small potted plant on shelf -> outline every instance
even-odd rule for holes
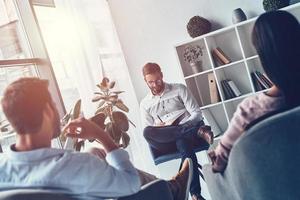
[[[189,63],[192,69],[193,73],[198,73],[202,71],[202,61],[201,57],[203,56],[203,47],[202,47],[198,45],[189,45],[185,47],[183,55],[185,61]]]

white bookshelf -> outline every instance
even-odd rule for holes
[[[179,43],[175,46],[175,50],[178,60],[179,65],[182,71],[182,74],[187,86],[192,92],[201,108],[206,122],[211,125],[215,135],[223,134],[227,127],[239,103],[244,99],[259,92],[265,92],[263,91],[256,91],[251,77],[251,73],[257,71],[264,73],[260,60],[254,47],[251,41],[251,34],[256,18],[253,18],[243,22],[229,26],[189,40]],[[184,50],[187,45],[200,45],[203,49],[202,64],[202,71],[193,75],[191,67],[183,58],[183,54]],[[226,99],[222,86],[221,81],[226,79],[230,79],[234,82],[242,94],[243,95],[230,99]],[[215,78],[220,98],[221,101],[212,103],[210,97],[210,93],[208,81],[208,73],[213,73]],[[230,64],[221,65],[214,60],[211,52],[215,47],[220,47],[223,51],[231,60]],[[296,3],[283,9],[291,13],[300,21],[300,3]]]

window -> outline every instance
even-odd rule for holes
[[[120,78],[127,81],[128,77],[126,73],[122,73],[125,64],[119,43],[106,1],[90,0],[85,1],[74,1],[64,2],[56,1],[55,7],[43,6],[34,6],[35,13],[45,42],[53,68],[64,102],[67,111],[71,109],[79,98],[83,99],[83,104],[89,104],[84,111],[91,115],[96,110],[91,102],[93,92],[97,91],[96,85],[104,75],[117,81],[116,89],[118,88]],[[86,81],[80,80],[85,78]]]
[[[44,47],[40,33],[31,8],[30,1],[28,0],[0,0],[0,87],[1,95],[8,84],[21,77],[35,76],[49,80],[49,90],[52,95],[61,116],[65,113],[65,111],[55,78],[53,74],[51,64],[48,58],[46,50]],[[15,141],[13,130],[8,126],[2,111],[0,109],[0,143],[4,152],[7,149],[9,145]]]

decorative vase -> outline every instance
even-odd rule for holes
[[[202,68],[202,61],[201,60],[199,61],[191,62],[190,65],[192,69],[193,74],[195,74],[203,71]]]
[[[236,8],[238,9],[233,10],[232,15],[232,23],[234,24],[238,23],[247,19],[246,15],[245,14],[241,8]]]
[[[206,19],[202,17],[198,16],[193,16],[189,21],[187,25],[187,30],[189,34],[192,38],[194,38],[207,33],[210,32],[211,28],[211,23]]]

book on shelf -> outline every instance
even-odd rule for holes
[[[265,73],[262,73],[262,74],[267,80],[271,85],[271,86],[275,85],[273,83]]]
[[[267,86],[268,84],[268,88],[272,87],[273,84],[272,83],[267,77],[266,79],[266,76],[258,71],[256,71],[256,72],[262,80],[262,81],[266,83]]]
[[[220,99],[218,91],[216,82],[215,77],[213,73],[209,73],[208,76],[209,89],[210,95],[211,103],[216,103],[220,101]]]
[[[239,96],[243,95],[242,94],[238,88],[237,87],[235,83],[231,80],[227,80],[228,84],[236,97]]]
[[[254,72],[251,73],[251,78],[256,92],[257,91],[261,91],[261,90],[265,89],[258,80]]]
[[[236,97],[236,96],[233,90],[230,86],[228,82],[228,80],[222,80],[221,82],[225,97],[225,99],[230,99]]]
[[[226,81],[227,80],[222,80],[221,83],[223,90],[223,94],[224,92],[225,99],[229,99],[233,97],[231,94],[230,89]]]
[[[212,50],[212,54],[215,60],[219,63],[223,65],[224,64],[229,64],[231,61],[229,57],[222,51],[220,47],[218,47]]]
[[[260,72],[256,71],[254,72],[253,72],[256,79],[262,87],[262,89],[267,89],[271,87],[272,86],[272,82],[271,84],[267,79],[267,78],[264,77]]]
[[[251,77],[256,91],[258,91],[262,90],[267,89],[273,86],[273,84],[270,80],[265,74],[258,71],[256,71],[251,73]]]

